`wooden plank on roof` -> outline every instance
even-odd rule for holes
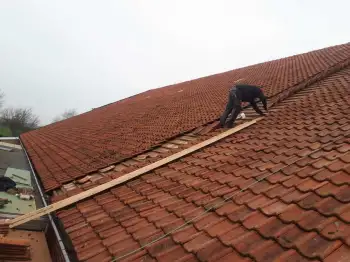
[[[10,221],[10,228],[13,228],[27,222],[38,218],[45,215],[73,204],[90,197],[116,186],[135,178],[147,173],[166,164],[167,164],[185,156],[205,147],[212,144],[233,134],[260,121],[264,117],[260,117],[251,121],[246,122],[213,137],[165,158],[120,177],[98,186],[78,194],[55,203],[48,206],[15,218]]]

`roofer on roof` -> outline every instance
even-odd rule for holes
[[[265,115],[258,107],[256,103],[256,99],[260,99],[263,104],[264,108],[267,113],[267,105],[266,98],[261,88],[253,85],[243,84],[239,79],[234,86],[230,89],[229,94],[228,102],[225,110],[220,119],[220,127],[224,127],[227,119],[227,127],[233,127],[234,122],[239,114],[242,110],[241,103],[244,102],[249,102],[253,108],[259,115]]]

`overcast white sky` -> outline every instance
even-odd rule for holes
[[[0,0],[0,87],[6,94],[6,106],[29,106],[40,116],[42,124],[49,123],[53,117],[69,108],[76,108],[80,113],[146,90],[281,57],[350,41],[348,13],[350,9],[350,1],[307,0],[243,0],[214,1],[200,0],[150,0],[138,1],[134,0],[96,1],[83,0],[79,1],[61,1]]]

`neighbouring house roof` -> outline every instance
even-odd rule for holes
[[[186,82],[145,92],[140,94],[93,110],[70,119],[46,126],[24,134],[21,138],[46,191],[52,190],[60,187],[64,184],[97,170],[137,155],[173,137],[215,120],[219,117],[226,103],[228,88],[237,80],[243,78],[250,83],[263,86],[271,100],[282,93],[320,74],[329,68],[345,61],[350,55],[350,45],[349,43],[255,65]]]

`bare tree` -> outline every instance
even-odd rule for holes
[[[4,103],[4,99],[5,95],[3,91],[0,89],[0,109],[1,109]]]
[[[0,123],[5,126],[6,126],[11,130],[13,135],[17,136],[22,133],[28,131],[32,130],[37,128],[39,124],[39,118],[33,113],[31,108],[6,108],[1,112],[0,117]]]
[[[77,115],[78,114],[76,109],[70,109],[68,110],[67,110],[62,114],[62,118],[65,119],[67,119]]]
[[[65,110],[60,116],[56,116],[53,120],[52,123],[67,119],[72,117],[78,114],[77,110],[75,109],[67,109],[69,110]]]

